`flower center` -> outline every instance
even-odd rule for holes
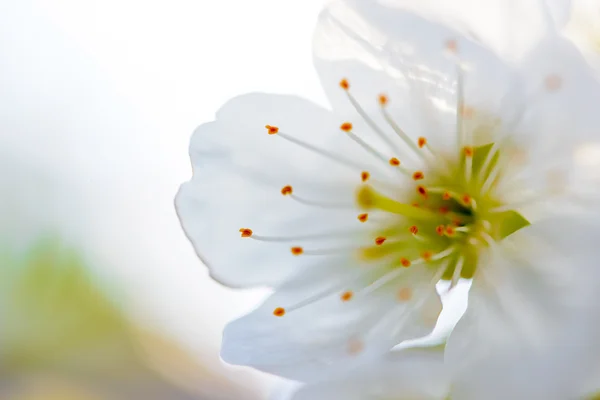
[[[373,245],[361,249],[361,258],[365,261],[379,261],[390,259],[389,269],[408,267],[419,263],[438,270],[441,279],[452,280],[454,285],[460,277],[468,279],[473,278],[478,262],[478,255],[482,249],[528,225],[528,221],[515,211],[504,209],[494,193],[495,184],[501,177],[498,164],[500,149],[492,143],[477,147],[464,146],[454,162],[438,156],[428,171],[417,171],[412,175],[415,181],[414,190],[397,199],[382,194],[366,183],[358,187],[356,198],[357,205],[365,211],[378,211],[387,213],[388,217],[374,232],[375,241]]]

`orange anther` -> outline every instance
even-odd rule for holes
[[[292,254],[297,256],[303,254],[304,252],[303,248],[301,247],[293,247],[292,246],[291,251]]]
[[[442,196],[442,199],[448,201],[446,200],[450,200],[451,196],[452,195],[448,192],[444,192]]]
[[[364,343],[361,341],[357,339],[350,339],[347,344],[347,352],[351,355],[355,355],[363,351],[364,347]]]
[[[351,131],[353,127],[352,123],[348,122],[345,122],[341,124],[340,128],[342,131],[349,132]]]
[[[400,261],[401,265],[406,268],[411,266],[411,261],[406,258],[401,258]]]
[[[370,176],[369,172],[363,171],[361,174],[361,178],[362,182],[366,182],[369,178]]]
[[[286,312],[284,308],[280,307],[278,307],[273,311],[273,315],[280,317],[284,316]]]
[[[367,221],[368,219],[368,214],[366,213],[362,213],[364,214],[359,214],[357,218],[358,218],[359,221],[363,223]]]
[[[247,228],[243,228],[239,229],[239,231],[241,233],[241,237],[245,238],[247,237],[251,237],[253,233],[253,232],[251,229]]]
[[[417,171],[413,173],[413,180],[415,180],[415,181],[424,179],[424,173],[420,171]]]
[[[425,187],[421,185],[418,185],[416,189],[419,194],[425,197],[427,196],[427,191]]]
[[[469,106],[463,105],[461,108],[460,112],[461,116],[467,119],[469,119],[473,117],[475,113],[475,112],[474,108]]]
[[[442,214],[447,214],[449,212],[449,208],[445,206],[443,206],[439,208],[439,212]]]
[[[422,259],[426,261],[430,261],[433,255],[431,251],[425,250],[421,255]]]
[[[441,236],[443,236],[445,231],[445,229],[444,225],[438,225],[436,228],[436,233]]]
[[[400,160],[395,157],[393,157],[389,160],[389,164],[393,166],[399,166],[400,164]]]
[[[277,134],[279,130],[279,128],[275,126],[267,125],[264,127],[268,130],[268,134],[270,135]]]
[[[445,48],[449,51],[453,53],[456,53],[458,49],[458,45],[456,40],[452,39],[450,39],[445,42]]]
[[[447,236],[453,236],[456,232],[454,227],[450,225],[449,225],[445,227],[445,232]]]
[[[411,288],[405,287],[399,289],[397,294],[398,300],[402,301],[403,302],[409,301],[412,297],[413,292]]]
[[[418,146],[419,148],[423,148],[427,143],[427,139],[424,137],[419,137],[418,140]]]
[[[281,194],[285,196],[286,195],[291,195],[293,193],[293,189],[292,186],[288,185],[285,185],[281,190]]]
[[[345,302],[350,301],[353,297],[353,292],[351,291],[345,291],[341,296],[341,300]]]
[[[342,79],[339,84],[342,89],[347,90],[350,88],[349,83],[347,79]]]
[[[415,234],[419,233],[418,232],[418,227],[415,225],[414,225],[409,228],[410,233]]]
[[[546,77],[544,81],[544,84],[547,90],[551,91],[555,91],[559,89],[562,85],[562,78],[559,76],[554,74]]]
[[[469,146],[465,146],[463,149],[463,151],[466,157],[472,157],[474,153],[474,151],[473,147]]]
[[[381,245],[386,241],[386,237],[380,236],[378,236],[375,240],[376,245]]]
[[[381,106],[384,106],[388,104],[389,100],[387,96],[383,94],[382,94],[378,96],[378,100]]]
[[[472,204],[471,203],[472,199],[470,195],[466,194],[464,194],[461,198],[462,202],[466,205]]]
[[[415,202],[411,204],[413,207],[420,208],[420,204]]]

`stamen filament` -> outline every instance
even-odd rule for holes
[[[328,203],[315,200],[306,199],[298,196],[295,194],[288,194],[291,198],[298,202],[309,206],[313,206],[325,208],[354,208],[353,204],[347,203]]]
[[[355,98],[351,94],[349,90],[345,90],[347,97],[358,113],[369,126],[387,145],[395,151],[398,152],[401,150],[398,147],[379,127],[368,115],[363,109]]]
[[[430,259],[432,261],[437,261],[447,257],[448,256],[454,253],[456,249],[456,245],[452,245],[447,248],[441,252],[438,253],[433,255]]]
[[[448,290],[450,290],[456,286],[460,278],[460,275],[462,271],[462,269],[464,265],[464,257],[460,256],[455,266],[450,286]]]
[[[384,107],[381,107],[382,113],[384,117],[390,126],[394,131],[417,155],[423,159],[426,159],[424,154],[419,147],[400,127],[393,119]]]
[[[304,148],[327,158],[331,160],[351,168],[361,170],[365,167],[351,160],[317,147],[313,145],[286,134],[282,132],[279,132],[275,135],[280,137]]]

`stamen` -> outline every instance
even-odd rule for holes
[[[450,246],[441,252],[438,253],[434,255],[429,259],[432,261],[437,261],[442,259],[454,253],[456,249],[457,248],[453,245],[451,246]]]
[[[465,155],[465,180],[468,184],[471,180],[472,172],[473,159],[474,149],[470,146],[465,146],[463,150],[463,151]]]
[[[458,148],[462,148],[466,142],[464,137],[463,120],[461,111],[464,107],[464,86],[462,70],[460,63],[457,63],[457,93],[456,116],[456,132],[457,134]]]
[[[369,178],[370,176],[369,172],[363,171],[361,174],[361,178],[362,182],[366,182]]]
[[[464,257],[460,256],[462,257],[459,257],[455,267],[451,282],[449,289],[450,290],[456,286],[460,278],[460,276],[462,269],[464,265]]]
[[[386,106],[388,104],[389,100],[387,96],[383,94],[381,94],[378,96],[378,100],[381,106]]]
[[[393,166],[400,166],[401,163],[400,162],[396,157],[393,157],[389,160],[389,164]]]
[[[381,245],[386,241],[386,237],[380,236],[375,239],[376,246],[377,245]]]
[[[266,125],[265,128],[267,128],[268,132],[268,134],[273,135],[273,134],[277,134],[279,132],[279,128],[275,126]]]
[[[417,155],[423,159],[426,159],[423,153],[415,142],[399,127],[387,111],[385,107],[381,106],[381,110],[384,117],[390,126],[399,137],[414,151]]]
[[[412,263],[411,262],[409,259],[402,257],[400,260],[401,265],[406,268],[410,267]]]
[[[283,317],[285,315],[286,311],[284,308],[280,307],[278,307],[273,311],[273,315],[277,317]]]
[[[330,203],[313,200],[302,198],[294,194],[290,194],[291,198],[300,203],[310,206],[325,208],[353,208],[353,205],[349,203]]]
[[[345,291],[340,297],[343,302],[345,302],[349,301],[353,298],[353,294],[354,295],[352,291]]]
[[[419,208],[406,204],[398,202],[382,195],[377,192],[371,187],[367,185],[363,185],[358,190],[356,199],[359,207],[366,209],[378,209],[418,220],[438,220],[439,216],[431,211]]]
[[[375,281],[370,285],[364,289],[360,291],[361,295],[372,293],[386,284],[390,282],[398,277],[404,273],[406,267],[402,268],[395,268],[380,278]],[[410,264],[420,264],[424,262],[420,259],[411,261],[409,260]],[[401,259],[401,264],[403,265]]]
[[[445,226],[443,225],[438,225],[436,228],[436,233],[440,236],[444,236],[445,230]]]
[[[383,161],[387,164],[388,163],[388,159],[367,143],[355,134],[352,132],[353,126],[350,122],[345,122],[341,124],[340,129],[346,133],[348,137],[349,137],[366,151],[375,157]]]
[[[445,234],[450,237],[454,236],[456,232],[455,228],[450,225],[449,225],[445,227]]]
[[[415,225],[414,225],[409,228],[409,232],[413,234],[414,235],[416,235],[418,232],[419,231],[417,226]]]
[[[427,190],[424,186],[420,185],[416,187],[416,189],[419,194],[424,197],[427,198]]]
[[[418,140],[418,147],[422,149],[423,147],[427,145],[427,139],[424,137],[419,137]]]
[[[293,190],[292,186],[288,185],[285,185],[281,190],[281,194],[285,196],[288,195],[292,195],[293,191]]]
[[[433,253],[431,251],[427,250],[421,254],[421,258],[426,262],[430,262],[433,255]]]
[[[291,253],[296,256],[302,255],[304,253],[304,249],[301,247],[292,247],[291,249]]]
[[[247,228],[242,228],[238,230],[241,234],[241,237],[244,238],[251,237],[253,233],[253,232],[251,229]]]
[[[417,171],[413,173],[413,180],[415,180],[415,181],[424,179],[424,173],[420,171]]]
[[[344,78],[340,82],[340,87],[345,90],[348,90],[350,86],[348,80]]]
[[[413,293],[412,289],[408,287],[403,287],[398,290],[397,297],[401,302],[405,302],[409,301],[412,297]]]
[[[333,161],[346,166],[350,168],[359,170],[363,169],[363,166],[350,159],[347,159],[329,151],[322,149],[281,132],[278,129],[277,136],[302,147],[307,150],[311,151]]]
[[[363,223],[367,221],[368,219],[368,214],[366,213],[361,213],[363,214],[359,214],[357,218],[358,218],[359,221]]]
[[[388,146],[396,151],[400,150],[397,146],[386,133],[382,131],[379,127],[373,120],[364,110],[360,105],[357,100],[353,97],[349,90],[346,90],[346,94],[350,102],[361,117],[367,124],[386,144]],[[388,103],[388,99],[385,95],[380,95],[379,98],[380,105],[384,106]]]

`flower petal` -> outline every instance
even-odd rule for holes
[[[509,196],[505,199],[509,202],[519,202],[519,198],[530,197],[535,192],[540,200],[530,204],[529,210],[523,212],[531,220],[549,212],[597,212],[597,203],[600,198],[600,159],[597,155],[600,150],[600,138],[597,133],[600,120],[596,105],[600,103],[600,82],[595,78],[573,45],[563,38],[553,36],[545,39],[521,62],[519,72],[520,92],[515,92],[512,102],[515,108],[524,110],[519,123],[514,126],[513,133],[514,143],[524,151],[519,163],[513,163],[518,170],[508,183],[513,189],[517,185],[525,190],[503,190],[508,194],[515,194],[516,198]]]
[[[391,353],[385,357],[366,364],[359,370],[342,378],[331,381],[306,386],[300,390],[293,396],[292,400],[376,400],[384,398],[392,398],[398,400],[434,400],[446,398],[450,386],[449,377],[443,361],[443,347],[435,347],[431,348],[413,348]]]
[[[351,233],[360,227],[354,202],[355,190],[360,181],[361,172],[360,161],[369,156],[357,151],[340,130],[340,121],[327,111],[309,102],[293,96],[251,94],[234,98],[219,111],[215,121],[201,126],[195,132],[191,142],[190,151],[194,174],[193,179],[183,184],[176,198],[176,208],[183,227],[199,256],[208,266],[212,276],[223,284],[236,287],[263,285],[277,285],[303,262],[302,257],[294,257],[289,248],[302,244],[284,239],[337,231],[331,234],[303,240],[302,245],[322,247],[331,246],[352,237]],[[344,159],[336,161],[285,139],[283,135],[329,151]],[[282,188],[291,184],[294,195],[323,204],[321,206],[309,206],[282,194]],[[251,229],[257,235],[275,237],[279,240],[268,242],[239,237],[241,228]],[[269,124],[280,129],[279,133],[270,135],[264,126]]]
[[[588,221],[581,219],[557,219],[534,224],[510,236],[495,251],[488,264],[480,266],[473,280],[467,310],[448,340],[446,355],[448,363],[456,367],[454,390],[457,397],[469,399],[544,398],[575,398],[583,382],[587,379],[600,351],[600,310],[597,300],[597,287],[600,271],[597,267],[597,232],[600,220]]]
[[[452,153],[456,146],[456,131],[457,109],[459,103],[457,86],[462,87],[464,94],[465,112],[471,107],[478,109],[496,110],[504,107],[503,100],[507,92],[513,89],[506,83],[512,81],[513,71],[490,51],[455,31],[404,10],[369,2],[338,1],[331,3],[321,15],[314,39],[315,65],[335,111],[345,115],[357,115],[345,92],[336,85],[341,78],[348,78],[350,93],[380,127],[389,128],[377,101],[378,94],[383,93],[390,99],[386,108],[401,128],[416,142],[418,136],[426,136],[429,144],[441,151]],[[459,80],[459,62],[462,66]],[[462,79],[463,85],[456,85]]]
[[[313,381],[340,374],[386,352],[403,340],[425,336],[432,331],[441,310],[441,302],[432,281],[432,273],[422,268],[408,269],[391,285],[372,291],[362,289],[369,280],[369,275],[351,260],[339,259],[328,264],[318,263],[307,267],[300,274],[283,285],[254,312],[231,323],[225,329],[221,356],[226,362],[250,366],[286,377],[304,381]],[[278,317],[274,316],[274,309],[285,309],[285,315]],[[351,299],[342,300],[343,293],[351,293]]]

